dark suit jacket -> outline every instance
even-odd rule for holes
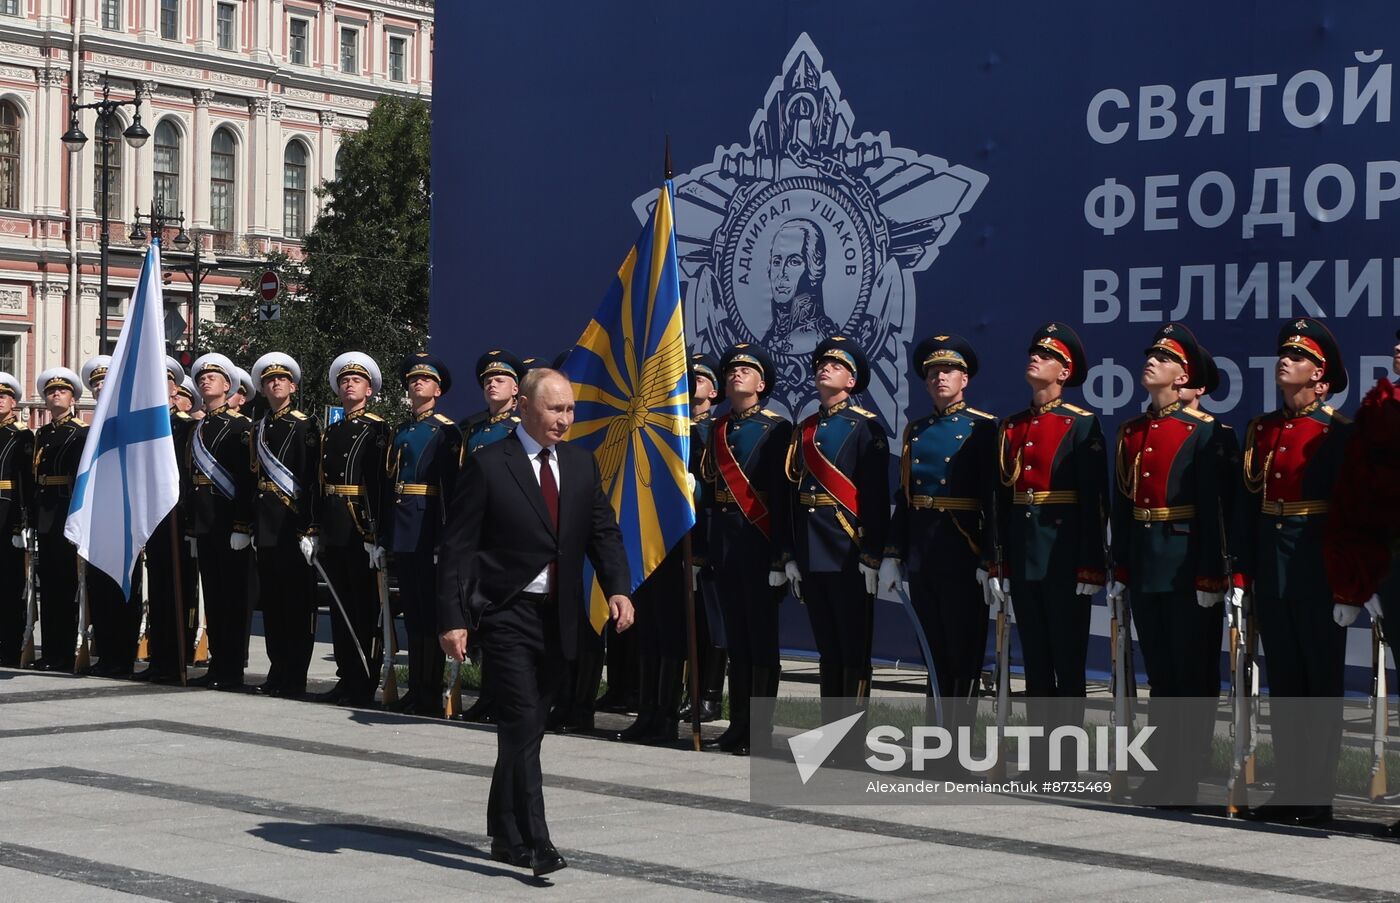
[[[606,596],[625,595],[631,591],[629,564],[612,508],[604,494],[598,468],[590,452],[564,444],[557,445],[560,489],[558,531],[554,529],[531,463],[519,439],[514,434],[467,457],[446,508],[449,513],[440,549],[438,584],[438,630],[480,627],[483,613],[511,602],[551,560],[555,560],[561,642],[565,656],[572,657],[587,610],[583,574],[584,555],[592,562]]]

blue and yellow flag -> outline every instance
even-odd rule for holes
[[[573,383],[577,416],[567,440],[593,451],[622,533],[635,589],[695,524],[695,507],[688,483],[690,424],[687,349],[683,322],[672,203],[672,183],[668,180],[660,191],[651,216],[621,266],[606,295],[562,369]],[[609,617],[605,597],[590,571],[590,621],[599,633]]]

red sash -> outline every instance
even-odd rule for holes
[[[727,429],[730,419],[726,417],[719,421],[715,429],[714,444],[718,469],[736,502],[748,520],[763,533],[766,538],[770,538],[770,521],[769,512],[752,487],[746,475],[736,460],[727,442]]]
[[[824,489],[855,517],[859,518],[859,506],[857,489],[850,479],[825,457],[817,447],[814,442],[818,416],[813,414],[802,426],[801,443],[804,463],[807,469]]]

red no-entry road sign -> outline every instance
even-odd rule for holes
[[[275,300],[279,294],[280,286],[280,281],[278,275],[272,271],[267,271],[262,276],[259,282],[260,294],[264,301],[270,302]]]

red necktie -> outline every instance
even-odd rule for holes
[[[537,458],[540,464],[539,482],[542,494],[553,524],[557,531],[559,520],[559,500],[558,487],[550,463],[550,448],[544,448],[538,453]]]

